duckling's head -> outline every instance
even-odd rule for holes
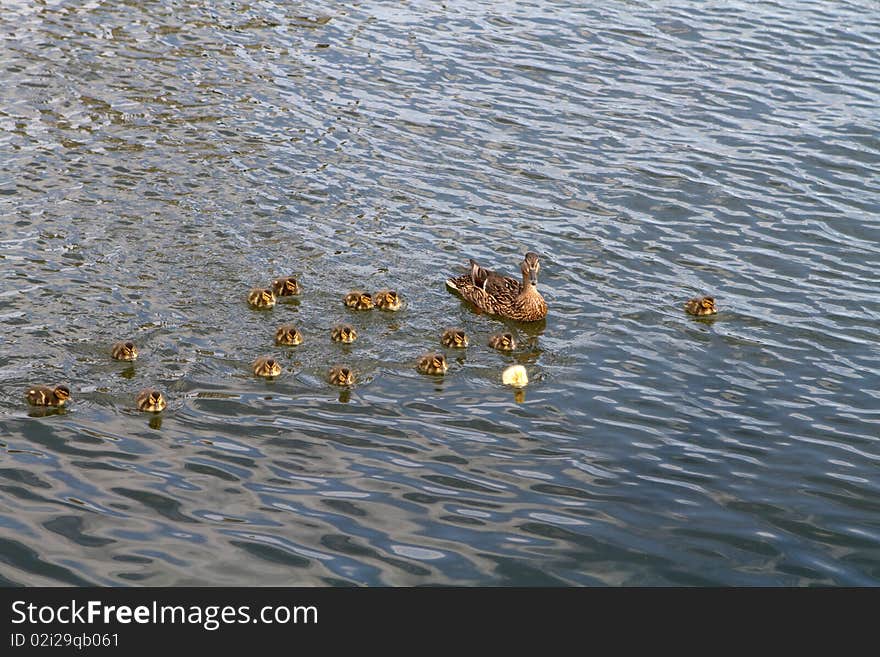
[[[302,335],[298,329],[292,325],[283,325],[277,329],[275,336],[276,344],[289,346],[293,346],[301,344],[303,339]]]
[[[357,331],[350,325],[346,324],[342,324],[334,327],[331,333],[331,337],[333,341],[349,344],[353,342],[357,339]]]
[[[540,262],[537,254],[533,252],[529,252],[525,254],[524,259],[521,264],[521,269],[525,281],[526,277],[532,286],[536,286],[538,282],[538,275],[540,268]]]
[[[395,311],[400,309],[402,304],[401,300],[398,294],[395,290],[382,290],[375,295],[375,304],[379,309]]]
[[[370,294],[362,291],[353,291],[346,295],[344,302],[347,307],[359,310],[366,310],[371,309],[375,306],[373,300]]]
[[[112,350],[112,358],[119,360],[132,361],[138,358],[138,351],[134,343],[130,341],[120,342],[115,344]]]
[[[290,296],[299,294],[300,288],[298,283],[295,277],[287,277],[279,278],[273,281],[273,291],[276,296]]]
[[[141,392],[138,399],[138,406],[139,410],[157,412],[163,410],[166,406],[166,402],[163,395],[160,391],[152,389],[148,389]]]
[[[423,356],[420,361],[418,369],[423,373],[432,374],[440,374],[445,373],[448,369],[448,365],[445,356],[439,353],[430,353]]]
[[[493,335],[489,342],[490,347],[500,350],[507,351],[513,351],[516,347],[516,343],[512,334],[507,333]]]
[[[455,348],[466,348],[469,343],[468,339],[465,333],[462,329],[451,328],[444,331],[440,342],[445,346]]]
[[[336,366],[331,369],[329,378],[330,378],[331,383],[338,385],[353,385],[355,381],[354,373],[351,368],[344,366]]]
[[[71,397],[71,393],[69,388],[64,385],[57,385],[53,391],[55,396],[58,401],[63,403]]]
[[[502,373],[502,382],[506,385],[510,385],[516,387],[524,387],[528,382],[528,378],[526,370],[522,365],[514,365],[505,369]]]
[[[281,372],[281,365],[277,360],[271,357],[261,357],[256,360],[253,365],[253,370],[255,374],[259,376],[270,377],[278,376]]]
[[[701,299],[699,303],[702,314],[715,314],[717,311],[714,297],[705,296]]]
[[[275,306],[276,299],[273,290],[268,288],[257,288],[252,290],[248,298],[250,304],[259,308],[265,308]]]

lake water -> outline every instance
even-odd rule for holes
[[[880,567],[880,11],[875,4],[840,2],[608,2],[592,9],[579,2],[88,2],[3,0],[0,17],[0,583],[19,585],[879,585]],[[481,315],[444,289],[445,276],[462,274],[469,258],[513,275],[528,249],[542,255],[540,287],[551,308],[545,323],[519,325]],[[420,376],[414,363],[451,324],[467,329],[472,347],[454,354],[446,377]],[[250,287],[296,273],[304,292],[270,311],[251,311],[244,300]],[[407,302],[400,313],[347,311],[340,299],[350,288],[396,288]],[[65,413],[40,415],[22,396],[33,383],[68,383],[74,396]],[[133,411],[135,394],[148,384],[166,391],[170,407],[157,417]],[[721,312],[707,321],[687,316],[681,304],[695,294],[714,294]],[[325,370],[336,361],[354,366],[360,381],[348,391],[328,385]],[[531,380],[522,397],[501,383],[500,372],[512,362],[525,365]],[[274,329],[284,321],[300,326],[306,341],[293,349],[273,346]],[[285,369],[275,382],[255,378],[249,363],[273,353]],[[361,336],[350,348],[331,343],[328,329],[342,319],[353,323]],[[520,347],[510,356],[488,349],[487,338],[503,328],[516,334]],[[132,338],[141,350],[134,366],[109,359],[110,344]]]

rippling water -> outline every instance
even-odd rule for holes
[[[610,2],[589,10],[582,3],[410,2],[11,2],[0,2],[0,323],[0,583],[35,585],[418,585],[735,585],[880,584],[880,273],[880,12],[874,3]],[[526,249],[543,255],[541,288],[552,310],[540,326],[508,324],[476,314],[442,286],[471,257],[512,274]],[[473,342],[442,379],[417,375],[413,364],[448,325],[467,329]],[[401,313],[348,313],[339,302],[344,290],[395,286],[408,302]],[[250,311],[243,299],[249,287],[294,272],[304,294],[267,312]],[[22,400],[29,384],[69,383],[74,403],[62,414],[39,415]],[[153,418],[132,410],[134,395],[147,384],[166,390],[170,408]],[[680,304],[696,293],[714,293],[721,310],[711,321],[687,317]],[[514,361],[526,365],[532,381],[521,400],[500,383],[500,370]],[[280,357],[286,371],[273,383],[251,377],[248,363],[266,352]],[[324,381],[327,364],[352,363],[361,382],[342,393]],[[290,350],[272,346],[274,327],[287,320],[301,327],[306,343]],[[133,366],[108,359],[109,344],[125,337],[137,341],[142,356]],[[517,333],[521,347],[509,357],[487,349],[486,338],[504,327]],[[343,318],[353,322],[362,336],[351,348],[330,343],[327,330]]]

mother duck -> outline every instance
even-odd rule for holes
[[[481,267],[475,260],[470,260],[470,273],[446,280],[447,287],[456,292],[476,306],[482,312],[524,322],[543,320],[548,310],[546,302],[537,289],[538,274],[540,267],[538,256],[533,252],[527,252],[521,264],[522,282]]]

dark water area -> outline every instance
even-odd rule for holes
[[[0,583],[8,585],[879,585],[880,563],[880,10],[874,2],[609,2],[592,9],[579,2],[47,2],[0,3]],[[542,255],[540,287],[551,309],[545,322],[524,325],[478,314],[443,287],[471,258],[512,275],[529,249]],[[443,377],[420,375],[414,363],[452,325],[462,325],[472,340]],[[340,299],[350,288],[397,288],[407,303],[399,313],[347,311]],[[252,311],[244,300],[250,287],[296,273],[304,291],[268,311]],[[65,412],[41,414],[24,402],[29,385],[68,384],[74,394]],[[170,406],[158,416],[134,411],[134,396],[147,385],[165,390]],[[681,304],[695,294],[714,294],[720,313],[707,320],[687,316]],[[338,361],[354,366],[360,380],[349,390],[327,384],[326,367]],[[284,373],[272,382],[253,377],[249,363],[264,353],[280,359]],[[523,364],[531,377],[522,397],[500,382],[502,369]],[[330,342],[329,329],[339,320],[352,322],[361,336],[351,347]],[[302,346],[274,347],[274,329],[287,321],[302,329]],[[111,343],[134,339],[141,353],[134,365],[109,359]],[[520,346],[508,355],[487,348],[488,336],[513,331]]]

